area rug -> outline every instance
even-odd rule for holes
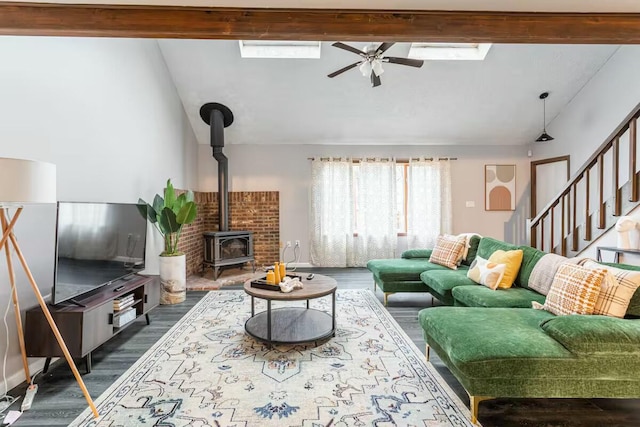
[[[239,289],[209,293],[103,394],[96,402],[101,417],[95,420],[87,409],[70,426],[195,426],[199,427],[242,426],[471,426],[468,410],[424,357],[370,290],[338,290],[337,295],[337,335],[327,341],[302,345],[279,345],[272,348],[248,336],[244,331],[244,323],[250,315],[250,297]],[[312,308],[330,311],[330,296],[311,301]],[[266,304],[256,304],[257,311],[264,309]],[[279,304],[295,305],[301,302],[283,302]]]

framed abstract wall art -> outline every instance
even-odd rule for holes
[[[515,210],[516,202],[516,174],[516,165],[485,165],[485,211],[511,211]]]

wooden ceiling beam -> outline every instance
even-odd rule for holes
[[[468,11],[389,11],[367,10],[220,8],[113,5],[85,5],[34,3],[0,3],[0,35],[120,37],[203,39],[249,39],[347,41],[463,42],[526,43],[626,44],[640,44],[640,14],[484,12]]]

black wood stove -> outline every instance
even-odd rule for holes
[[[238,266],[250,261],[255,273],[255,262],[253,250],[253,233],[249,231],[230,231],[228,220],[228,159],[222,152],[224,145],[224,128],[230,126],[233,122],[233,114],[229,108],[219,103],[207,103],[200,108],[200,116],[210,127],[210,143],[213,149],[213,157],[218,163],[218,193],[219,231],[205,232],[203,235],[205,240],[204,251],[203,272],[210,266],[213,270],[213,279],[216,280],[221,267]]]

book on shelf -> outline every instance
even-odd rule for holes
[[[113,300],[113,307],[115,311],[121,311],[128,307],[132,306],[135,302],[133,294],[129,294],[129,295],[119,298]]]
[[[119,302],[125,302],[129,300],[133,300],[134,299],[134,295],[132,294],[128,294],[114,299],[113,301],[114,303]]]

